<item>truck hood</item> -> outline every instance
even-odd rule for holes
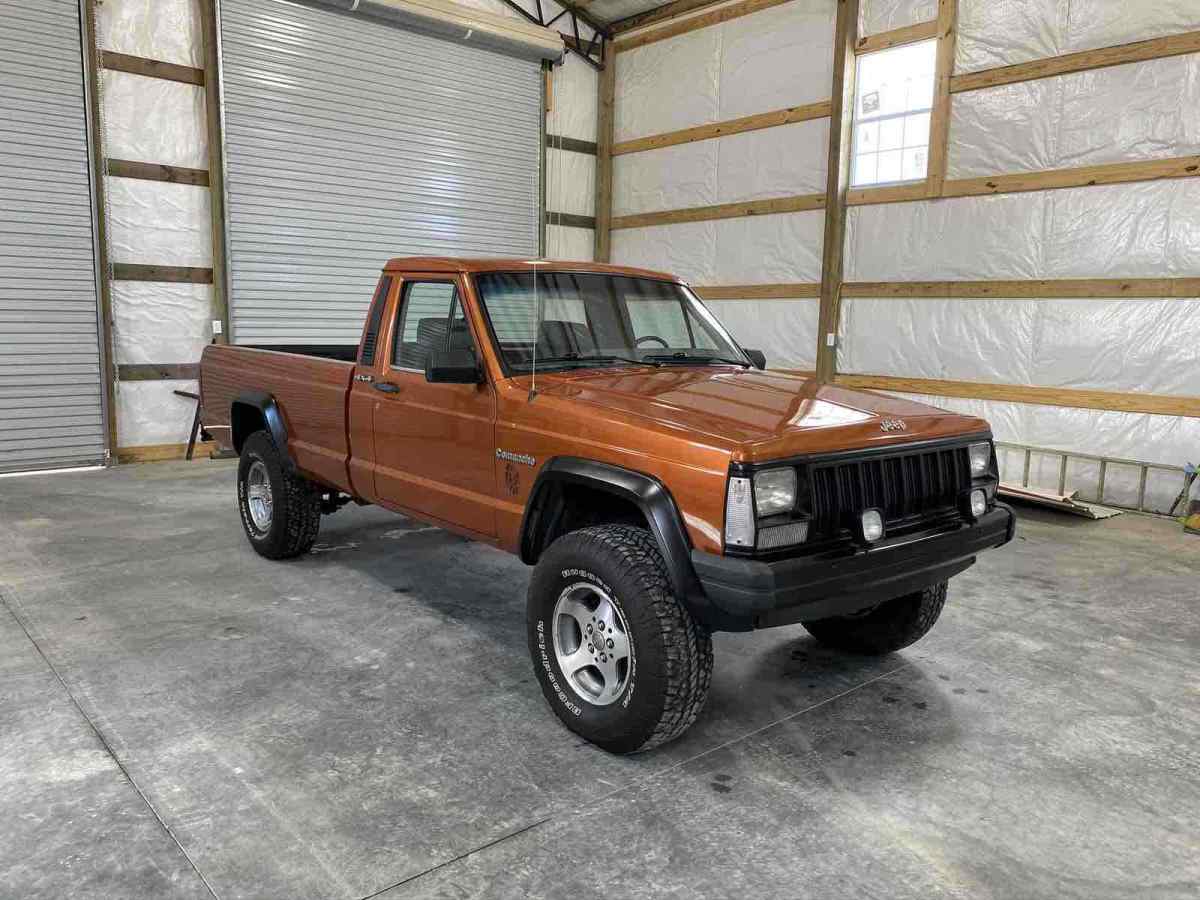
[[[726,445],[735,460],[753,462],[806,454],[982,433],[990,428],[985,420],[890,396],[817,383],[814,379],[784,372],[735,369],[731,367],[666,367],[658,368],[631,368],[538,374],[539,392],[640,417],[657,430],[705,436],[713,444]]]

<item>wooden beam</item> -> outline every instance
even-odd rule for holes
[[[613,217],[611,227],[615,229],[634,228],[712,220],[777,214],[822,209],[825,204],[825,195],[811,194],[761,200],[736,202],[732,203],[628,215]]]
[[[851,142],[856,70],[855,52],[859,12],[859,0],[838,0],[833,48],[833,78],[827,168],[820,304],[818,318],[816,365],[817,380],[829,383],[835,375],[844,259],[846,200],[849,183]]]
[[[623,52],[703,28],[708,27],[778,6],[792,0],[741,0],[739,2],[669,24],[663,27],[642,32],[630,37],[614,41],[617,52]]]
[[[1105,48],[1079,52],[954,76],[951,80],[950,90],[955,93],[969,91],[1137,62],[1200,52],[1200,30]]]
[[[106,159],[106,172],[110,176],[208,187],[209,183],[209,173],[205,170],[174,166],[163,164],[114,159]]]
[[[594,209],[595,213],[594,261],[609,262],[611,254],[613,148],[616,64],[615,59],[616,48],[613,40],[604,43],[603,65],[598,78],[598,99],[597,144]]]
[[[191,364],[122,364],[118,366],[118,376],[120,381],[192,380],[199,378],[199,363]]]
[[[936,68],[935,72],[934,95],[930,126],[930,141],[926,182],[928,197],[940,197],[948,167],[949,145],[949,132],[951,113],[951,93],[950,86],[954,68],[956,40],[958,0],[938,0]]]
[[[95,239],[99,276],[100,336],[102,343],[100,354],[106,426],[106,454],[110,458],[116,454],[118,437],[115,385],[113,310],[108,242],[107,195],[103,166],[104,150],[99,69],[100,65],[96,29],[96,0],[85,0],[82,13],[85,78],[86,87],[85,110],[89,134],[89,175],[94,195],[96,232]]]
[[[202,69],[135,56],[102,49],[100,53],[101,67],[105,69],[200,86],[205,84],[205,74]]]
[[[940,196],[949,197],[972,196],[1170,179],[1191,177],[1200,174],[1200,155],[1180,158],[1119,163],[1078,168],[1021,173],[946,181]]]
[[[820,297],[820,283],[769,283],[762,284],[690,286],[692,290],[704,300],[746,300],[769,299],[814,299]]]
[[[620,142],[614,145],[612,154],[617,155],[640,152],[806,121],[830,116],[830,101],[821,101],[815,103],[792,107],[715,123],[678,130]]]
[[[132,281],[155,282],[213,284],[213,272],[212,268],[115,263],[112,266],[112,279],[120,281]]]
[[[546,148],[590,155],[597,155],[597,146],[596,142],[589,141],[557,135],[546,134]]]
[[[981,299],[1075,299],[1083,298],[1114,299],[1200,298],[1200,278],[1137,278],[1133,279],[1077,279],[895,282],[854,282],[843,285],[843,297],[862,298],[948,298]]]
[[[938,24],[936,20],[916,24],[868,36],[859,37],[855,46],[856,53],[862,54],[932,39],[938,37]]]
[[[877,375],[844,374],[836,376],[835,383],[846,387],[963,398],[1112,411],[1200,418],[1200,397],[1162,395],[1023,385],[1015,385]]]
[[[586,229],[594,229],[596,225],[595,217],[575,214],[546,211],[545,216],[545,224],[550,225]]]
[[[117,448],[116,455],[119,463],[134,463],[179,460],[185,459],[188,443],[179,444],[164,444]],[[216,442],[197,442],[193,461],[210,459],[217,446]]]
[[[725,0],[674,0],[674,1],[658,7],[614,21],[609,27],[611,32],[615,36],[628,31],[671,19],[706,7],[715,5]]]
[[[847,205],[869,205],[920,200],[928,198],[928,183],[923,181],[906,184],[877,187],[870,187],[848,190],[846,198]]]
[[[212,254],[212,288],[211,321],[221,323],[220,333],[213,327],[213,341],[222,344],[230,340],[230,326],[226,249],[224,172],[225,168],[220,74],[221,70],[218,49],[218,24],[215,0],[199,0],[199,8],[204,55],[205,103],[210,191],[210,219]]]

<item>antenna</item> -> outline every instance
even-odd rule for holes
[[[533,260],[533,292],[534,296],[533,311],[534,315],[531,375],[530,388],[527,401],[532,401],[536,395],[536,377],[537,347],[540,334],[541,311],[538,285],[539,279],[538,260]]]

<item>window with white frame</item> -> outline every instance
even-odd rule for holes
[[[927,174],[931,111],[934,93],[937,41],[930,40],[858,56],[853,127],[853,159],[851,185],[857,187],[924,180]]]

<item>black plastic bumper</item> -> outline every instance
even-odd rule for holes
[[[692,549],[692,563],[708,603],[721,620],[712,624],[722,629],[757,628],[856,613],[889,599],[923,589],[958,574],[973,564],[978,553],[1011,541],[1015,532],[1015,516],[1009,507],[1000,503],[974,523],[959,523],[930,532],[887,539],[871,547],[837,555],[817,555],[768,562],[709,554]]]

